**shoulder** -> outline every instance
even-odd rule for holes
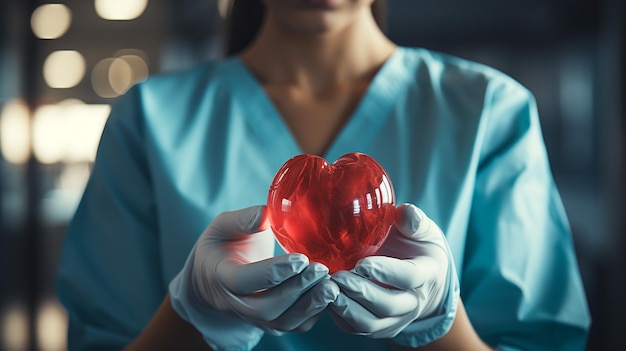
[[[180,125],[181,127],[191,119],[206,115],[202,113],[207,106],[216,105],[212,102],[223,100],[233,90],[238,78],[237,72],[238,68],[236,60],[229,58],[206,62],[184,70],[153,75],[146,80],[136,84],[114,102],[110,120],[122,119],[129,121],[124,123],[135,123],[138,127],[143,124],[151,125],[156,128],[173,128]]]
[[[533,95],[522,84],[507,74],[497,69],[484,64],[445,53],[417,47],[400,47],[402,60],[401,64],[410,72],[413,72],[416,79],[416,83],[423,89],[428,86],[438,89],[441,94],[456,95],[466,93],[481,94],[485,96],[496,94],[511,94],[529,97]]]
[[[137,89],[144,98],[157,99],[155,102],[162,101],[158,99],[165,99],[162,103],[174,98],[179,99],[199,91],[204,91],[216,85],[223,84],[229,75],[227,71],[232,69],[233,64],[232,59],[218,59],[203,63],[193,67],[184,70],[162,73],[151,76],[145,81],[137,84]]]
[[[473,130],[486,137],[493,134],[501,135],[521,134],[532,124],[536,123],[537,116],[534,96],[525,86],[507,74],[487,65],[448,54],[420,48],[401,47],[401,64],[414,81],[413,95],[420,97],[422,102],[427,101],[439,111],[438,117],[440,121],[463,124],[462,129]],[[484,129],[487,133],[483,133],[478,129]],[[468,124],[475,127],[469,129]]]

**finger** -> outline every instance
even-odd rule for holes
[[[437,275],[441,273],[442,269],[436,260],[428,256],[421,256],[408,260],[404,260],[383,256],[371,256],[363,259],[358,262],[354,269],[356,273],[364,277],[378,282],[382,284],[391,286],[401,290],[408,290],[417,288],[423,285],[427,281],[432,279]]]
[[[277,318],[296,302],[304,293],[320,281],[329,278],[328,272],[328,268],[322,264],[314,262],[307,266],[301,273],[294,276],[276,286],[260,292],[248,295],[238,296],[235,302],[231,307],[246,316],[253,319],[268,322]]]
[[[329,315],[338,328],[342,331],[346,333],[358,335],[367,335],[366,333],[362,333],[358,331],[351,325],[343,319],[343,318],[339,313],[335,311],[336,306],[331,303],[327,310]]]
[[[216,274],[221,284],[234,293],[242,295],[269,288],[279,285],[288,279],[302,272],[309,264],[307,256],[300,254],[287,254],[252,263],[243,263],[241,260],[233,258],[224,259],[218,265],[216,269]]]
[[[402,233],[407,236],[411,237],[417,232],[424,229],[427,223],[424,223],[424,219],[426,216],[422,210],[411,204],[407,203],[400,205],[396,208],[395,217],[395,224],[397,229]]]
[[[364,335],[368,335],[374,337],[393,337],[399,330],[398,325],[404,325],[410,314],[399,316],[380,318],[374,315],[361,305],[344,294],[340,294],[334,302],[328,305],[335,315],[333,319],[337,322],[339,320],[338,326],[349,333],[351,329],[355,334]]]
[[[404,259],[410,259],[414,257],[427,254],[429,248],[433,245],[437,245],[441,247],[440,243],[444,240],[442,232],[439,229],[419,208],[411,204],[402,204],[396,208],[394,225],[384,243],[377,253],[380,256],[386,256]],[[431,240],[438,243],[431,244]]]
[[[364,307],[374,315],[380,318],[402,315],[414,310],[418,307],[418,299],[412,291],[400,290],[392,288],[387,288],[356,274],[345,271],[339,271],[332,275],[332,280],[336,282],[344,293]]]
[[[225,212],[219,215],[213,220],[208,229],[213,233],[211,237],[220,240],[237,240],[239,237],[259,232],[265,230],[269,225],[266,213],[266,206],[254,206],[238,210]]]
[[[317,321],[322,316],[321,312],[316,315],[310,318],[306,321],[296,328],[292,330],[292,332],[299,333],[307,332],[307,331],[311,330]]]
[[[320,314],[328,305],[336,299],[340,291],[338,285],[329,279],[324,279],[318,283],[305,293],[290,307],[280,316],[268,324],[269,327],[275,329],[283,331],[305,331],[310,329],[314,325],[310,321],[314,321],[318,319]]]
[[[431,219],[419,208],[411,204],[403,204],[397,207],[395,215],[395,225],[399,232],[405,236],[415,241],[424,241],[433,243],[441,247],[445,247],[443,233],[436,223]]]

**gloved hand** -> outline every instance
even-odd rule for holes
[[[179,315],[198,329],[203,335],[206,342],[215,350],[249,350],[257,344],[265,331],[278,335],[285,331],[303,331],[311,328],[320,314],[339,293],[339,288],[329,279],[328,268],[320,263],[310,263],[304,254],[288,254],[274,257],[274,238],[265,218],[265,205],[224,213],[216,217],[200,237],[181,272],[174,278],[169,287],[172,305]]]
[[[407,204],[396,207],[396,219],[387,239],[375,256],[366,257],[358,262],[352,271],[340,271],[333,274],[332,279],[341,287],[341,293],[330,306],[329,313],[339,328],[348,333],[364,335],[374,338],[393,338],[396,343],[410,347],[418,347],[440,338],[448,332],[455,318],[459,297],[459,285],[454,263],[446,239],[438,226],[419,209],[412,205]]]

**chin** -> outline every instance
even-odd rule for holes
[[[290,29],[294,31],[294,32],[298,32],[304,34],[321,34],[330,33],[337,30],[338,26],[334,25],[331,23],[295,23],[293,24],[289,24]]]
[[[309,6],[316,7],[323,7],[330,8],[334,6],[336,6],[342,1],[336,0],[299,0],[303,3]]]
[[[351,17],[332,11],[311,11],[307,12],[303,11],[298,11],[300,12],[283,18],[283,22],[285,26],[294,31],[311,34],[322,34],[341,30],[351,23]]]
[[[357,18],[360,11],[371,6],[371,1],[367,0],[266,0],[265,2],[268,9],[276,20],[289,29],[304,33],[316,34],[320,34],[337,31],[343,29],[351,23]]]

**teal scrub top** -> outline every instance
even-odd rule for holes
[[[331,162],[347,152],[363,152],[375,158],[388,171],[399,203],[410,202],[420,207],[442,228],[449,242],[461,282],[461,296],[473,326],[484,341],[503,350],[584,350],[590,319],[566,216],[550,170],[533,95],[513,79],[489,67],[424,49],[399,47],[378,72],[361,101],[324,156]],[[127,344],[142,331],[166,295],[169,283],[182,267],[195,241],[214,217],[224,211],[266,203],[269,185],[275,173],[286,160],[302,152],[262,86],[236,55],[204,64],[187,71],[155,76],[133,87],[115,103],[103,133],[93,170],[80,204],[68,230],[58,273],[58,294],[69,315],[69,350],[113,349]],[[390,350],[387,341],[346,334],[338,330],[328,317],[324,315],[311,331],[280,336],[265,335],[255,350]]]

